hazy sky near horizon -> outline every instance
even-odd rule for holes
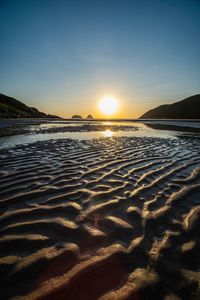
[[[133,118],[139,116],[147,110],[160,104],[173,102],[200,92],[200,0],[93,0],[89,1],[85,0],[0,0],[0,70],[0,92],[16,98],[45,112],[68,117],[74,114],[101,116],[97,108],[97,104],[100,98],[106,95],[112,95],[119,99],[120,105],[119,113],[115,117]]]

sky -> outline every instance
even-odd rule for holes
[[[111,95],[119,100],[119,112],[113,117],[126,118],[137,118],[146,111],[161,104],[175,102],[200,92],[200,0],[71,0],[0,0],[0,91],[42,111],[70,118],[74,114],[85,116],[91,114],[95,117],[103,117],[98,109],[98,102],[103,96]]]

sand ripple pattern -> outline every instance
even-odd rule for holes
[[[14,149],[0,150],[0,299],[66,299],[70,300],[89,299],[200,299],[200,217],[200,142],[198,138],[184,137],[178,139],[136,138],[115,138],[86,141],[67,140],[40,142],[25,146],[19,146]]]

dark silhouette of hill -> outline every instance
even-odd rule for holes
[[[93,119],[93,117],[90,113],[87,117],[87,119]]]
[[[151,118],[155,119],[159,118],[168,119],[200,119],[200,94],[197,94],[175,103],[162,105],[148,111],[141,116],[140,119],[151,119]]]
[[[6,95],[0,93],[0,118],[60,118],[58,117],[53,115],[47,114],[44,113],[39,111],[35,108],[34,107],[30,107],[26,105],[20,101]]]
[[[78,115],[73,115],[72,118],[75,119],[82,119],[82,116]]]

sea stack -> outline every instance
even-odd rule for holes
[[[73,114],[72,119],[82,119],[82,116],[78,115],[74,115]]]
[[[87,119],[93,119],[93,117],[90,113],[87,117]]]

